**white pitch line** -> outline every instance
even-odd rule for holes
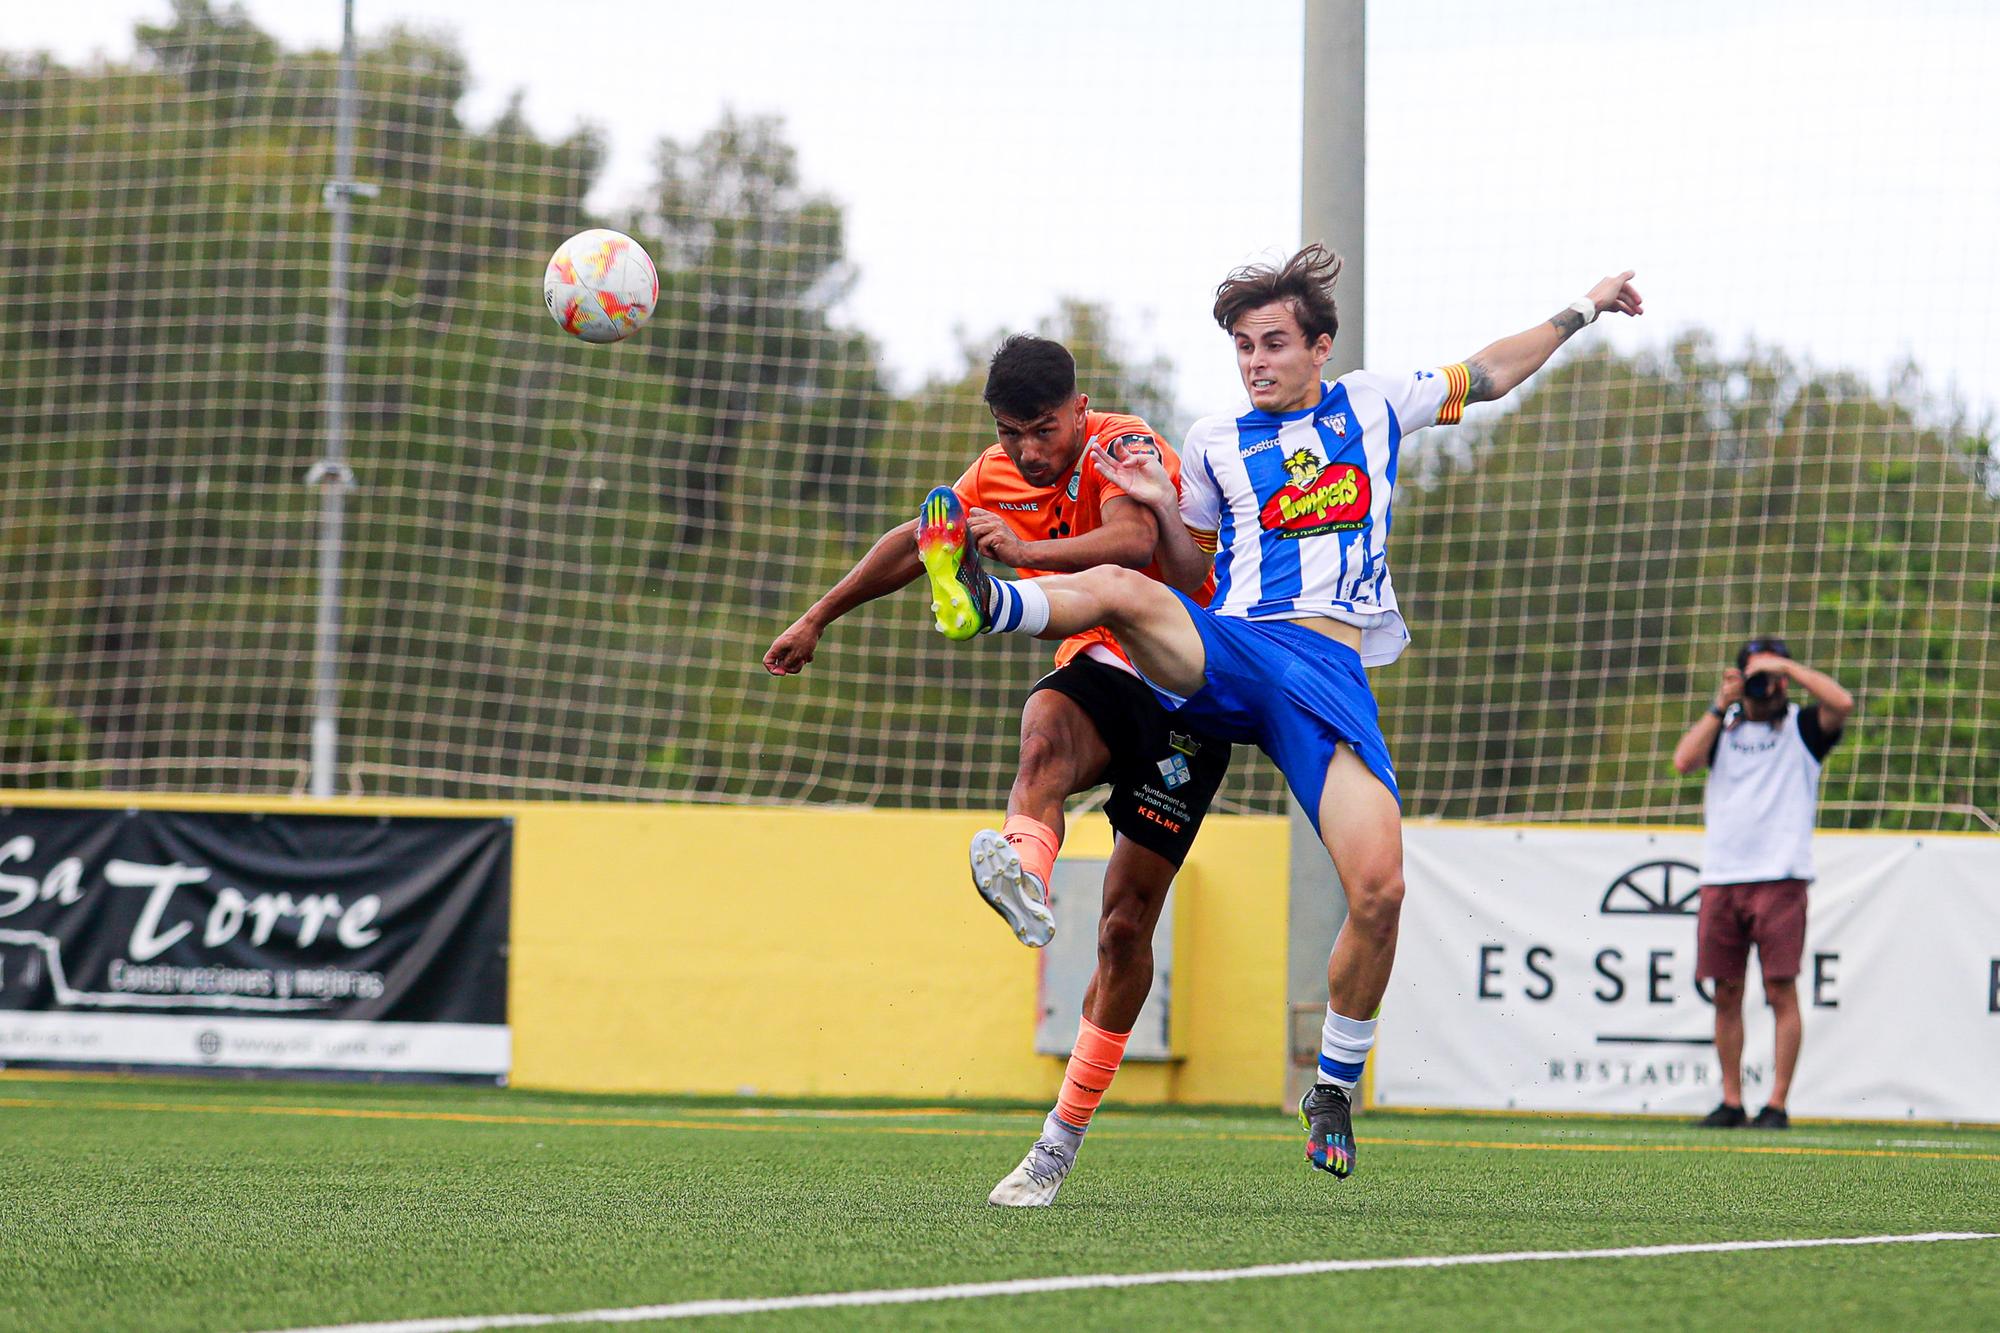
[[[1063,1276],[926,1287],[837,1292],[781,1297],[706,1300],[561,1313],[447,1317],[289,1329],[284,1333],[476,1333],[480,1330],[602,1323],[621,1323],[831,1308],[895,1305],[1095,1289],[1220,1282],[1405,1268],[1441,1268],[1571,1260],[1669,1257],[1682,1255],[2000,1239],[2000,1233],[1937,1232],[1873,1236],[1712,1242],[1586,1250],[1529,1251],[1367,1259],[1309,1261],[1225,1269]]]

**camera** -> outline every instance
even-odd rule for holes
[[[1751,657],[1760,653],[1774,653],[1788,659],[1791,655],[1784,639],[1776,637],[1755,637],[1743,644],[1736,655],[1736,666],[1739,671],[1743,670]],[[1770,672],[1759,672],[1745,676],[1743,683],[1743,692],[1745,700],[1762,701],[1773,697],[1781,687],[1781,682]]]

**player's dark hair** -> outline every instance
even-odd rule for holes
[[[1281,265],[1246,265],[1233,270],[1217,288],[1213,314],[1221,329],[1233,332],[1234,325],[1246,313],[1278,300],[1286,303],[1294,315],[1308,343],[1315,342],[1322,333],[1332,338],[1337,332],[1338,322],[1334,288],[1344,262],[1340,256],[1318,243],[1310,244]]]
[[[1067,403],[1076,393],[1075,361],[1068,349],[1056,341],[1028,334],[1018,334],[1005,338],[991,359],[983,396],[990,410],[1018,421],[1030,421]]]

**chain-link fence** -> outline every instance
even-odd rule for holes
[[[869,331],[841,312],[853,273],[842,205],[772,117],[719,111],[707,132],[662,143],[645,197],[603,218],[582,210],[604,152],[591,130],[551,139],[514,114],[477,126],[461,114],[471,70],[449,41],[396,32],[366,42],[359,68],[357,176],[381,191],[356,207],[350,366],[351,439],[341,696],[342,790],[403,794],[998,806],[1009,782],[1019,698],[1049,649],[1016,642],[968,654],[937,641],[916,590],[852,614],[802,678],[774,681],[758,665],[768,642],[860,553],[992,438],[979,395],[989,330],[968,335],[963,369],[900,386]],[[1417,646],[1376,680],[1413,815],[1685,815],[1698,793],[1664,759],[1742,634],[1776,631],[1855,690],[1862,708],[1826,784],[1830,822],[1969,825],[2000,809],[2000,518],[1989,487],[1991,429],[1923,380],[1818,370],[1795,354],[1704,337],[1683,309],[1644,346],[1588,340],[1498,411],[1412,440],[1398,491],[1393,558]],[[152,29],[136,62],[77,69],[14,54],[0,71],[0,694],[0,784],[283,791],[304,786],[311,702],[317,496],[305,479],[322,431],[334,57],[286,50],[251,24]],[[538,277],[555,242],[598,221],[630,230],[660,263],[661,308],[641,336],[610,348],[566,339],[540,308]],[[1094,403],[1144,414],[1172,436],[1187,424],[1172,365],[1115,337],[1123,312],[1076,300],[1048,310],[1044,328],[1071,344]],[[1416,264],[1387,227],[1370,244],[1373,303],[1446,307],[1476,263]],[[1984,295],[1911,288],[1911,318],[2000,354]],[[1829,181],[1823,231],[1795,242],[1826,264],[1875,235],[1837,207],[1855,189]],[[1269,764],[1242,758],[1224,807],[1276,812],[1283,790]],[[1400,87],[1371,102],[1371,145],[1385,153],[1416,115]],[[1942,133],[1981,95],[1942,79],[1914,92]],[[1554,289],[1488,334],[1525,327],[1575,293]],[[1475,349],[1453,342],[1379,368],[1452,361]],[[1510,238],[1468,236],[1465,250],[1504,265]],[[1741,162],[1715,168],[1753,196],[1756,176]],[[1940,74],[1966,58],[1940,42]]]

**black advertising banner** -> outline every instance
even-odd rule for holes
[[[512,850],[511,820],[33,808],[0,807],[0,1061],[442,1074],[504,1078],[512,1064],[506,989]]]

